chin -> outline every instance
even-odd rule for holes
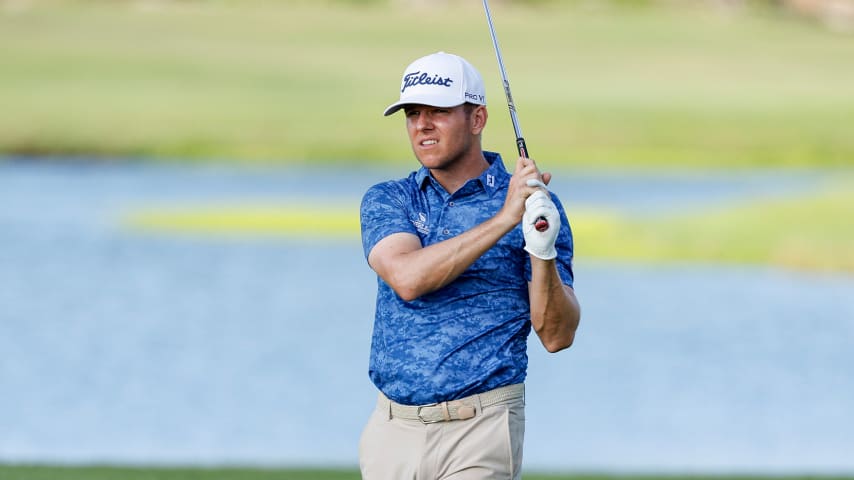
[[[429,169],[441,168],[446,163],[444,158],[437,155],[429,154],[426,155],[422,154],[416,156],[421,164],[425,167]]]

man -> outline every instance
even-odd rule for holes
[[[417,59],[403,73],[399,100],[385,110],[386,117],[402,108],[412,149],[422,167],[404,179],[376,184],[363,197],[361,209],[362,241],[368,263],[379,277],[369,376],[380,391],[378,404],[360,439],[360,464],[363,478],[370,480],[437,479],[521,479],[522,440],[524,433],[524,382],[527,365],[526,342],[532,326],[547,350],[553,353],[571,346],[581,315],[572,287],[572,234],[560,202],[545,189],[552,175],[540,172],[532,159],[519,158],[511,177],[498,154],[481,150],[481,135],[488,118],[483,84],[479,73],[463,58],[442,52]],[[534,225],[543,216],[549,227],[541,232]]]

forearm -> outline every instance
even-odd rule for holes
[[[576,297],[572,288],[563,284],[557,270],[554,260],[542,260],[532,256],[532,280],[529,286],[529,294],[532,326],[546,349],[550,352],[556,352],[571,346],[580,320],[580,308]]]
[[[378,273],[403,299],[409,301],[446,286],[458,277],[473,263],[506,234],[515,227],[516,223],[512,217],[498,215],[459,235],[438,243],[393,255],[376,255],[382,259],[383,264],[374,266]]]

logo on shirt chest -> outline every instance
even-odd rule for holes
[[[415,216],[410,218],[410,220],[414,226],[415,226],[419,233],[426,235],[430,234],[430,230],[427,224],[427,218],[425,214],[419,211]]]

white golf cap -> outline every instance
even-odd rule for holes
[[[400,99],[388,107],[384,112],[385,116],[391,115],[408,104],[420,104],[438,107],[454,107],[467,102],[480,105],[486,105],[485,91],[482,79],[479,73],[471,64],[461,57],[443,52],[439,52],[418,59],[409,65],[404,72],[401,83]]]

